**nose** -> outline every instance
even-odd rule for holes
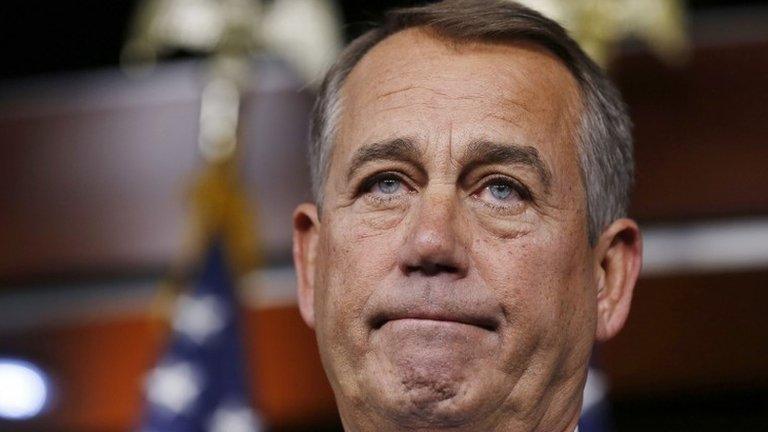
[[[458,213],[459,209],[455,194],[452,190],[425,191],[423,199],[410,225],[405,244],[401,252],[401,269],[407,275],[420,274],[424,276],[434,276],[444,274],[448,274],[458,278],[466,276],[468,268],[468,257],[465,240],[468,228],[462,224]]]

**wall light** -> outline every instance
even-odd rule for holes
[[[44,409],[49,398],[49,383],[48,379],[42,370],[33,364],[24,360],[5,358],[0,358],[0,419],[15,420],[23,420],[32,418],[40,414]]]

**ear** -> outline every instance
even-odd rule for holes
[[[304,203],[296,208],[293,214],[293,258],[297,276],[298,302],[301,315],[308,326],[314,329],[315,321],[314,307],[315,277],[315,266],[317,255],[320,223],[318,217],[317,208],[314,204]]]
[[[596,340],[605,341],[611,338],[621,330],[627,318],[630,308],[634,288],[640,271],[642,260],[642,240],[640,231],[636,222],[630,219],[623,218],[615,221],[602,233],[595,248],[598,275],[597,298],[597,319]]]

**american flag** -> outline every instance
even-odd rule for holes
[[[228,271],[224,249],[220,242],[212,242],[207,252],[200,275],[192,288],[177,300],[169,343],[158,363],[148,374],[145,384],[145,407],[139,432],[259,432],[265,429],[257,412],[252,408],[247,384],[246,361],[239,325],[237,303],[232,275]]]

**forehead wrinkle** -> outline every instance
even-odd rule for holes
[[[385,113],[391,111],[395,111],[403,109],[418,107],[430,108],[435,109],[440,108],[440,107],[430,102],[407,102],[402,104],[394,106],[389,107],[377,108],[375,112],[376,114]]]
[[[448,146],[447,144],[448,152],[448,163],[452,165],[454,160],[453,155],[453,121],[449,121],[448,126]]]
[[[409,84],[401,88],[395,89],[376,96],[376,99],[383,99],[404,92],[412,90],[424,90],[452,100],[480,100],[484,99],[484,96],[478,95],[453,95],[439,90],[430,86],[413,84]]]
[[[413,85],[402,89],[391,91],[375,97],[378,102],[382,102],[382,106],[377,106],[373,107],[373,112],[378,114],[410,108],[420,107],[434,109],[443,109],[447,107],[468,110],[479,110],[480,108],[472,106],[462,106],[460,105],[452,106],[434,99],[423,101],[417,101],[412,98],[396,104],[393,101],[388,104],[383,103],[382,100],[410,90],[419,89],[427,90],[451,101],[482,102],[488,101],[488,97],[483,95],[451,95],[426,87]],[[485,116],[482,120],[490,116],[515,124],[509,118],[500,114],[497,115],[491,114]],[[527,112],[531,112],[522,104],[515,104],[515,106]]]
[[[515,126],[520,126],[520,119],[514,117],[520,117],[519,115],[515,116],[511,115],[506,115],[503,113],[496,113],[491,112],[484,114],[480,121],[484,121],[489,118],[496,119]]]

